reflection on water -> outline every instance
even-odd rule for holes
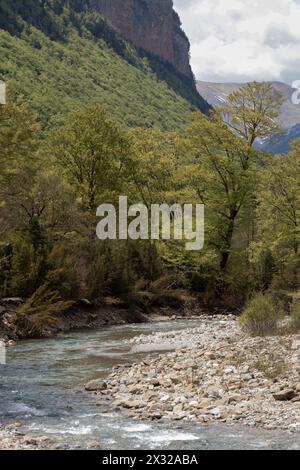
[[[169,423],[143,423],[124,417],[119,413],[111,413],[96,404],[97,400],[83,390],[83,385],[89,380],[106,376],[114,366],[139,360],[146,352],[132,352],[129,345],[123,341],[139,334],[149,334],[154,331],[167,331],[198,326],[200,321],[182,321],[120,326],[67,334],[57,338],[42,340],[20,342],[16,347],[9,350],[7,366],[0,366],[0,421],[20,421],[24,423],[29,432],[46,435],[63,444],[84,448],[92,442],[97,442],[102,449],[195,449],[300,449],[300,436],[284,433],[266,432],[249,428],[239,428],[217,425],[206,427]]]

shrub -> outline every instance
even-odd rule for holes
[[[298,292],[293,295],[293,300],[291,308],[291,320],[288,326],[288,333],[291,334],[296,334],[300,332],[300,293]]]
[[[37,338],[47,335],[48,331],[57,325],[59,320],[60,315],[71,307],[73,303],[69,301],[62,300],[57,292],[48,292],[48,286],[44,285],[38,289],[28,301],[16,312],[12,321],[16,331],[16,334],[21,338]]]
[[[47,270],[47,261],[46,259],[47,255],[45,250],[41,248],[35,249],[28,237],[16,236],[12,244],[13,250],[10,260],[9,285],[10,285],[9,294],[20,296],[25,298],[31,296],[42,283],[44,282]]]
[[[284,316],[284,312],[280,303],[276,303],[269,294],[265,294],[259,293],[253,297],[243,312],[240,318],[240,323],[243,329],[248,332],[252,336],[266,336],[276,334],[278,331],[278,326],[279,322]]]
[[[96,303],[100,303],[108,292],[107,284],[108,284],[109,263],[105,254],[95,253],[94,255],[94,259],[91,260],[87,267],[87,272],[85,281],[86,287],[86,297],[91,301]]]
[[[16,311],[12,318],[11,322],[15,329],[16,334],[21,338],[36,338],[46,336],[52,328],[56,327],[63,313],[70,309],[74,302],[63,297],[59,289],[64,278],[64,272],[58,270],[49,274],[45,283],[37,289],[35,293]]]
[[[49,271],[46,278],[47,282],[51,285],[51,289],[58,291],[63,299],[70,300],[78,300],[82,293],[81,282],[81,270],[83,270],[81,256],[81,254],[78,247],[70,244],[70,248],[64,245],[58,244],[53,246],[53,248],[48,258]],[[73,250],[74,254],[69,252]]]
[[[292,314],[291,323],[290,321],[289,329],[289,333],[294,334],[298,334],[300,331],[300,311],[294,311]]]

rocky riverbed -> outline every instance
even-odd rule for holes
[[[95,380],[86,389],[98,394],[99,404],[109,401],[113,409],[119,409],[131,416],[144,420],[169,420],[195,422],[205,425],[215,422],[261,427],[267,430],[284,430],[300,433],[300,336],[285,336],[261,338],[251,338],[242,332],[233,316],[225,317],[203,317],[203,323],[199,327],[178,332],[156,333],[149,336],[140,336],[129,340],[133,350],[137,353],[163,350],[172,352],[161,354],[151,354],[147,359],[129,366],[121,366],[114,370],[105,382]]]
[[[0,450],[44,450],[51,449],[55,448],[55,444],[46,436],[29,435],[23,431],[21,423],[15,423],[4,426],[0,426]]]

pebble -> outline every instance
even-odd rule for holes
[[[296,353],[300,351],[300,335],[260,338],[251,338],[242,332],[233,316],[204,318],[199,327],[180,331],[166,333],[162,332],[139,336],[128,341],[133,348],[137,345],[153,346],[167,343],[172,346],[173,352],[150,355],[140,363],[118,367],[106,380],[107,394],[114,398],[113,407],[129,411],[134,418],[145,420],[159,420],[163,418],[168,420],[198,422],[202,425],[219,421],[230,424],[235,423],[268,429],[287,430],[291,432],[300,432],[300,406],[299,359],[295,360]]]
[[[21,423],[13,423],[8,425],[0,427],[0,434],[1,450],[44,450],[53,449],[54,443],[46,436],[32,435],[28,435],[21,431],[22,426]]]

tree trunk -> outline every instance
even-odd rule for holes
[[[233,235],[234,233],[235,221],[238,214],[238,210],[233,208],[230,212],[229,225],[228,223],[227,231],[225,235],[225,248],[221,251],[221,255],[220,268],[221,272],[224,273],[226,272],[229,259],[232,242]]]

